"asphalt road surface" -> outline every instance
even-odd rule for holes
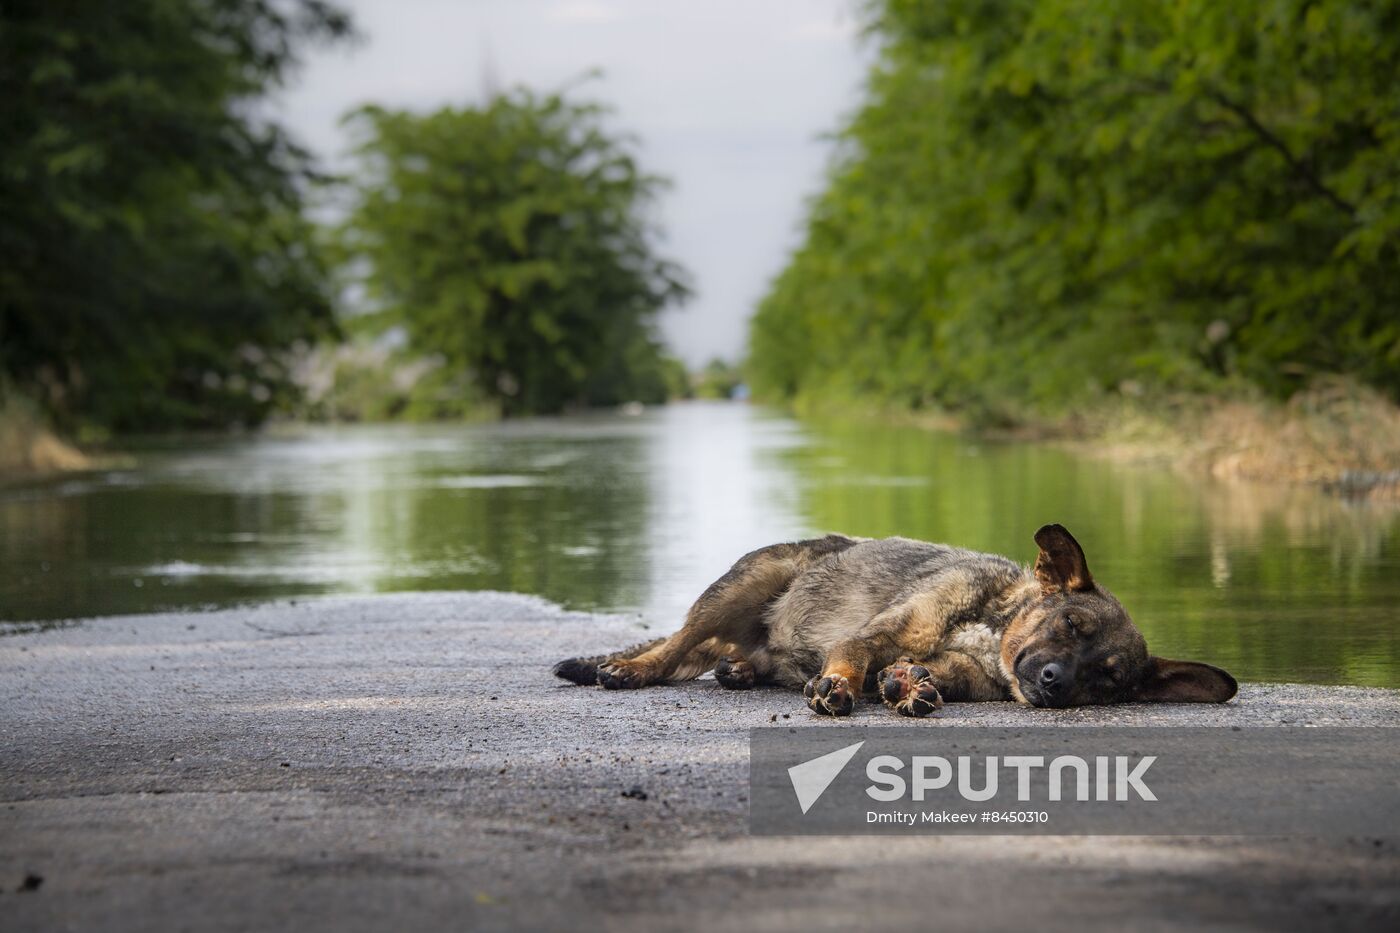
[[[844,722],[815,719],[792,691],[726,692],[710,680],[629,693],[571,687],[549,675],[554,660],[624,646],[646,636],[634,620],[563,612],[535,598],[481,593],[324,598],[213,612],[105,618],[45,631],[10,631],[0,643],[0,929],[19,930],[294,930],[592,928],[626,930],[1080,929],[1109,924],[1136,929],[1400,928],[1400,855],[1394,826],[1377,826],[1376,836],[1326,839],[1010,837],[750,837],[747,833],[747,729],[773,722],[813,729],[911,724],[872,704]],[[949,705],[926,728],[972,725],[1400,725],[1400,692],[1352,688],[1248,684],[1232,704],[1040,711],[1003,704]]]

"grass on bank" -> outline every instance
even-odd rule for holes
[[[1320,380],[1283,403],[1266,399],[1190,399],[1167,411],[1143,411],[1128,407],[1085,432],[1106,454],[1131,459],[1167,456],[1185,468],[1205,471],[1218,478],[1319,485],[1347,496],[1400,501],[1400,408],[1377,391],[1343,378]]]
[[[80,451],[60,438],[49,427],[36,405],[19,396],[0,390],[0,473],[37,473],[85,469],[91,467],[91,461]]]
[[[1045,441],[1067,444],[1079,452],[1128,462],[1155,463],[1229,480],[1314,485],[1345,496],[1380,501],[1400,501],[1400,407],[1378,392],[1345,377],[1318,379],[1284,403],[1257,395],[1218,396],[1184,395],[1140,399],[1125,395],[1097,399],[1057,416],[1024,415],[1008,420],[930,409],[910,410],[869,403],[844,403],[804,398],[794,406],[800,415],[873,415],[887,421],[935,430],[949,430],[1006,440]]]

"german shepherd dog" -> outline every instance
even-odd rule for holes
[[[1039,553],[1032,570],[1000,556],[901,538],[861,539],[837,535],[767,547],[748,553],[699,597],[678,633],[608,656],[564,660],[553,669],[557,676],[577,683],[624,690],[687,680],[713,670],[721,687],[740,690],[769,684],[803,689],[809,708],[822,715],[848,716],[860,694],[873,694],[899,714],[922,718],[949,701],[1015,700],[1032,706],[1053,708],[1125,702],[1225,702],[1235,695],[1238,683],[1227,672],[1206,664],[1150,656],[1144,639],[1120,603],[1091,576],[1082,547],[1062,525],[1050,524],[1035,532]]]

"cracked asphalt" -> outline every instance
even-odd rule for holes
[[[1320,840],[1197,838],[953,837],[761,838],[747,836],[747,729],[773,723],[816,729],[911,724],[871,704],[846,721],[817,720],[792,691],[723,692],[711,680],[629,693],[571,687],[549,675],[559,658],[617,648],[646,636],[634,619],[566,612],[535,598],[487,592],[315,598],[210,612],[103,618],[35,632],[11,625],[0,652],[0,925],[18,930],[521,929],[849,929],[891,925],[933,929],[1074,929],[1111,924],[1138,929],[1394,928],[1400,917],[1400,863],[1394,826],[1375,838]],[[1356,688],[1248,684],[1231,705],[1034,711],[1007,704],[949,705],[927,728],[985,724],[1400,725],[1400,693]]]

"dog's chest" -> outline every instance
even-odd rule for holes
[[[941,646],[943,650],[960,652],[974,659],[987,674],[997,681],[1005,683],[1007,679],[1001,668],[1000,659],[1001,635],[983,622],[971,622],[955,626],[945,636]]]

